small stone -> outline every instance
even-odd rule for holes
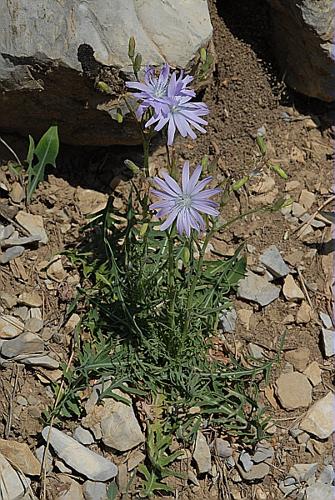
[[[119,493],[123,496],[122,494],[126,493],[128,491],[129,479],[127,469],[127,467],[125,463],[123,463],[119,465],[118,472],[117,481]]]
[[[319,316],[325,328],[329,330],[332,329],[333,326],[331,318],[329,315],[323,312],[321,312],[320,311]]]
[[[11,339],[16,337],[22,333],[24,329],[24,324],[20,320],[13,316],[9,315],[2,315],[0,318],[0,339]]]
[[[83,492],[80,484],[75,481],[67,475],[63,474],[59,474],[56,479],[60,482],[61,480],[60,491],[57,497],[57,500],[84,500]]]
[[[270,470],[270,469],[269,465],[263,462],[258,464],[253,465],[253,466],[250,471],[246,472],[247,471],[244,471],[242,467],[238,467],[239,472],[243,479],[248,481],[259,480],[257,479],[262,479],[269,474]]]
[[[315,202],[316,198],[314,193],[311,192],[304,189],[301,192],[299,200],[299,203],[307,210],[309,210]]]
[[[32,244],[30,243],[35,243],[40,241],[40,237],[38,236],[19,237],[14,233],[11,238],[7,239],[2,242],[2,245],[4,248],[18,246],[26,246]]]
[[[128,405],[120,401],[117,401],[110,398],[104,402],[104,413],[100,423],[102,435],[102,440],[105,445],[119,451],[126,451],[131,449],[143,442],[145,439],[139,424],[136,418],[132,405]],[[126,394],[116,389],[113,391],[120,396],[126,399],[131,403],[131,398]]]
[[[20,395],[18,395],[16,399],[16,401],[19,405],[23,406],[27,406],[28,404],[28,402],[26,398]]]
[[[233,450],[229,442],[225,440],[220,438],[216,438],[214,441],[214,448],[216,452],[217,455],[221,458],[225,459],[232,456],[233,452]]]
[[[312,318],[312,309],[309,304],[305,301],[303,301],[298,310],[296,318],[296,323],[299,324],[306,324],[310,322]]]
[[[29,318],[25,323],[25,329],[33,333],[38,333],[43,327],[43,322],[41,319],[35,318]]]
[[[259,346],[255,344],[251,343],[249,343],[248,346],[248,350],[251,356],[255,359],[264,359],[264,353],[263,349]]]
[[[317,481],[325,484],[331,484],[334,482],[335,478],[335,474],[334,469],[332,464],[328,464],[330,465],[326,465],[321,472],[319,477]]]
[[[96,191],[79,187],[76,191],[76,196],[78,203],[79,209],[83,215],[93,214],[105,208],[107,201],[107,195]]]
[[[24,499],[26,492],[30,490],[30,486],[27,478],[20,472],[15,470],[2,454],[0,454],[0,498],[6,500],[15,500]]]
[[[34,318],[42,320],[42,316],[41,309],[38,307],[31,307],[29,311],[29,316],[30,318]]]
[[[1,291],[0,294],[0,303],[3,305],[8,309],[12,309],[17,303],[17,299],[15,296],[4,291]]]
[[[253,463],[250,454],[244,451],[242,451],[242,452],[240,455],[239,460],[242,465],[245,472],[249,472],[252,468],[254,464]]]
[[[242,324],[248,331],[250,328],[250,321],[253,314],[253,311],[248,309],[239,309],[237,313],[238,315],[239,320]]]
[[[108,496],[107,495],[107,486],[105,483],[99,482],[87,481],[83,484],[83,488],[84,496],[85,500],[107,500]]]
[[[13,260],[22,255],[25,249],[23,246],[15,246],[8,248],[5,252],[0,255],[0,264],[5,264]]]
[[[20,201],[23,201],[25,197],[25,193],[20,183],[16,182],[15,181],[12,185],[11,190],[9,195],[11,199],[13,202],[18,204],[22,202]]]
[[[297,349],[286,352],[285,356],[285,360],[292,364],[296,370],[300,371],[300,372],[304,371],[308,364],[310,355],[310,351],[307,347],[304,347]]]
[[[285,191],[288,192],[298,189],[301,187],[301,183],[298,181],[292,180],[294,181],[288,181],[285,185]]]
[[[335,330],[328,330],[324,328],[322,328],[322,338],[324,350],[324,353],[326,357],[330,357],[334,355],[335,353]]]
[[[255,500],[266,500],[268,499],[268,495],[260,486],[256,486],[255,489]]]
[[[299,218],[305,214],[306,213],[306,209],[301,205],[299,203],[293,202],[292,205],[292,215],[295,217]]]
[[[38,293],[36,292],[23,292],[23,293],[19,295],[18,302],[22,305],[24,305],[30,307],[41,307],[42,305],[42,300]]]
[[[239,298],[252,301],[257,303],[262,306],[265,306],[269,304],[279,297],[279,288],[274,285],[270,283],[264,278],[255,274],[248,270],[246,277],[239,282],[237,294]]]
[[[45,451],[45,447],[46,446],[42,445],[35,449],[35,454],[40,464],[41,466],[42,464]],[[47,452],[45,461],[46,471],[49,472],[52,470],[53,464],[53,458],[49,450]]]
[[[27,307],[25,306],[20,306],[22,307],[17,307],[13,310],[13,314],[18,317],[23,321],[27,321],[25,320],[29,319],[29,311]]]
[[[335,431],[334,408],[334,396],[332,392],[329,392],[325,397],[318,401],[310,408],[305,416],[300,423],[300,428],[305,431],[321,439],[326,439]]]
[[[58,470],[60,472],[67,474],[72,474],[72,469],[71,469],[64,464],[61,460],[57,460],[56,458],[55,462],[55,466]]]
[[[25,355],[19,355],[15,357],[15,361],[19,361],[29,366],[35,366],[42,367],[55,370],[59,368],[59,362],[55,359],[47,355],[40,356],[38,355],[27,356]]]
[[[301,483],[302,482],[306,482],[311,479],[314,478],[318,468],[318,464],[316,463],[306,463],[302,464],[296,464],[290,468],[288,476],[293,478],[297,481]]]
[[[90,445],[94,443],[94,438],[90,431],[80,426],[78,426],[75,430],[73,434],[74,439],[75,439],[79,442],[84,445]]]
[[[116,476],[118,470],[116,465],[102,456],[86,448],[71,437],[55,428],[45,427],[42,432],[42,435],[46,442],[50,437],[50,444],[60,458],[70,467],[91,480],[99,482],[104,482]]]
[[[315,218],[311,220],[310,221],[310,216],[307,212],[300,217],[300,221],[304,223],[309,224],[316,229],[323,228],[327,225],[322,221],[318,220]]]
[[[33,236],[38,236],[41,243],[45,244],[48,242],[48,238],[44,228],[43,219],[40,215],[33,215],[24,211],[20,211],[16,216],[16,221]]]
[[[285,279],[283,287],[283,293],[285,297],[288,301],[292,301],[301,300],[305,298],[303,292],[295,282],[294,277],[293,279],[292,275],[288,275]]]
[[[44,348],[44,342],[37,335],[30,332],[25,332],[15,338],[5,341],[1,348],[1,355],[7,358],[13,358],[19,355],[27,355],[39,353],[43,352]]]
[[[37,459],[33,454],[27,444],[18,442],[13,440],[0,439],[0,453],[12,464],[25,474],[29,475],[36,476],[40,475],[41,469],[40,463]]]
[[[143,453],[138,450],[135,450],[135,451],[131,453],[128,459],[127,464],[128,472],[129,472],[136,468],[140,463],[144,461],[146,457]]]
[[[322,382],[321,374],[322,372],[317,362],[315,361],[314,361],[305,369],[303,373],[305,374],[314,387]]]
[[[283,277],[290,273],[290,269],[284,261],[278,249],[275,245],[272,245],[266,249],[260,257],[260,261],[270,272],[274,277]]]
[[[10,224],[6,226],[0,225],[0,240],[1,242],[9,238],[14,232],[15,231],[14,226]]]
[[[308,407],[312,401],[312,388],[306,376],[298,372],[294,372],[290,373],[284,373],[277,379],[276,384],[277,396],[282,406],[286,409],[291,410],[303,407]]]
[[[235,331],[237,315],[236,311],[233,307],[232,309],[224,311],[220,319],[222,327],[224,332],[228,333],[232,333]]]
[[[308,433],[304,432],[302,432],[297,436],[297,441],[299,444],[303,444],[307,443],[308,440],[309,442],[310,436]]]
[[[334,500],[335,496],[335,486],[334,486],[327,484],[320,483],[316,483],[311,485],[306,488],[305,495],[305,499],[308,500]]]
[[[62,263],[61,256],[56,256],[50,263],[47,268],[46,272],[48,277],[53,280],[57,282],[62,282],[66,280],[67,275],[66,271],[65,271]]]
[[[75,314],[72,314],[64,326],[63,331],[65,335],[67,335],[73,332],[80,321],[80,317],[78,314],[74,313]]]
[[[266,461],[272,461],[272,460],[274,456],[274,449],[267,441],[261,440],[263,441],[258,442],[255,448],[255,452],[253,456],[251,458],[254,463],[258,463]]]
[[[258,180],[257,184],[254,185],[250,187],[251,192],[252,192],[259,195],[267,193],[273,190],[274,189],[276,184],[274,179],[270,176],[265,174],[263,174],[261,179]]]
[[[208,473],[211,469],[211,455],[209,447],[207,443],[206,437],[199,431],[198,431],[194,450],[193,454],[193,458],[195,461],[197,468],[199,474],[203,474]]]

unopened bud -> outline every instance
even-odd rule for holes
[[[271,164],[271,168],[282,178],[286,180],[288,179],[288,177],[287,173],[283,170],[279,164]]]
[[[249,176],[246,176],[241,179],[237,181],[232,185],[232,189],[233,191],[237,191],[243,187],[249,180]]]
[[[138,175],[136,174],[140,173],[140,168],[132,161],[128,159],[127,159],[123,161],[125,165],[133,174]]]
[[[97,84],[97,88],[103,92],[110,94],[112,93],[112,90],[110,86],[104,82],[103,81],[99,81]]]
[[[141,54],[139,53],[138,53],[135,58],[133,66],[134,70],[135,73],[139,72],[141,68],[142,58]]]
[[[207,56],[207,52],[205,48],[201,48],[200,51],[200,59],[203,64],[206,62]]]
[[[135,54],[135,50],[136,44],[135,39],[132,35],[129,39],[128,48],[128,57],[132,60],[134,58]]]

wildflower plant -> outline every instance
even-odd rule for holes
[[[144,145],[144,170],[127,161],[134,175],[128,203],[124,211],[114,210],[112,194],[105,209],[92,217],[86,228],[86,237],[81,247],[68,255],[82,270],[83,279],[90,286],[83,286],[68,312],[83,311],[80,329],[85,334],[77,336],[77,355],[74,364],[66,369],[66,385],[52,414],[67,416],[83,412],[77,398],[92,380],[109,378],[113,382],[100,396],[120,398],[113,390],[119,389],[134,396],[139,405],[159,400],[159,417],[145,423],[147,430],[149,459],[142,471],[148,496],[154,494],[151,488],[168,492],[169,487],[163,481],[172,471],[165,467],[173,461],[165,453],[172,433],[184,442],[192,441],[204,419],[212,426],[221,426],[224,432],[252,443],[263,437],[266,423],[257,401],[257,381],[269,373],[273,359],[260,365],[252,361],[248,367],[229,354],[222,339],[220,352],[215,347],[222,312],[230,306],[229,298],[244,275],[246,263],[241,246],[232,258],[213,260],[209,255],[208,246],[213,234],[223,231],[240,217],[227,221],[222,211],[229,195],[238,185],[218,186],[213,177],[203,175],[205,162],[191,167],[187,161],[180,166],[171,147],[176,139],[176,130],[183,137],[195,138],[195,130],[206,133],[204,116],[210,112],[205,104],[194,100],[195,92],[189,87],[193,77],[172,71],[166,63],[159,72],[150,66],[144,70],[144,81],[127,81],[127,86],[139,102],[136,110],[129,107],[141,128]],[[149,175],[150,141],[155,132],[161,132],[167,144],[166,170],[153,177]],[[131,59],[135,65],[135,45],[131,42]],[[140,74],[137,66],[134,77]]]

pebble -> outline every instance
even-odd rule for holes
[[[312,309],[310,305],[305,301],[303,301],[298,310],[296,317],[296,323],[299,324],[306,324],[310,322],[312,318]]]
[[[56,256],[50,263],[47,268],[46,273],[48,277],[52,280],[58,282],[62,282],[66,280],[67,275],[66,271],[65,271],[62,263],[61,256]]]
[[[57,497],[57,500],[84,500],[83,492],[80,484],[78,483],[68,476],[64,474],[58,474],[57,478],[59,482],[61,481],[60,492]]]
[[[15,230],[14,226],[10,224],[6,226],[0,225],[0,240],[1,242],[7,239],[13,234]]]
[[[312,388],[306,376],[298,372],[293,372],[289,373],[284,373],[276,380],[276,390],[278,398],[282,406],[287,410],[291,410],[303,407],[308,407],[312,401]]]
[[[40,238],[41,237],[37,236],[19,237],[15,232],[10,238],[3,241],[2,243],[2,247],[7,248],[7,247],[22,246],[26,246],[32,243],[40,242]]]
[[[319,316],[325,328],[329,330],[332,329],[333,326],[331,317],[327,314],[323,312],[321,312],[320,311]]]
[[[306,488],[305,495],[305,500],[334,500],[335,496],[335,487],[331,485],[320,483],[316,483],[311,485]]]
[[[256,463],[272,460],[274,456],[274,449],[267,441],[261,440],[263,441],[258,442],[255,448],[255,452],[253,456],[251,457],[253,462]]]
[[[305,298],[303,293],[299,286],[296,283],[292,275],[289,275],[285,278],[283,288],[283,293],[285,297],[288,301],[293,301],[300,300]]]
[[[251,343],[249,343],[248,346],[248,350],[250,354],[253,358],[258,360],[263,359],[264,359],[264,350],[259,346],[255,344]]]
[[[43,327],[43,320],[36,318],[29,318],[25,323],[25,330],[29,331],[33,333],[38,333]]]
[[[306,213],[306,209],[301,205],[299,203],[293,202],[292,205],[292,215],[295,217],[299,218],[305,214]]]
[[[307,210],[309,210],[315,202],[316,198],[315,194],[311,192],[304,189],[301,192],[299,199],[299,203]]]
[[[29,319],[29,311],[27,307],[25,306],[20,306],[22,307],[17,307],[12,311],[14,315],[18,317],[23,321],[27,321],[25,320]]]
[[[58,470],[60,472],[67,474],[72,474],[72,469],[71,469],[64,464],[61,460],[57,460],[56,458],[55,462],[55,466]]]
[[[285,353],[285,360],[293,365],[293,366],[296,370],[301,372],[305,370],[308,364],[310,355],[310,351],[308,347],[303,347],[301,348],[292,350]]]
[[[303,372],[307,377],[314,387],[322,382],[321,374],[322,372],[317,362],[313,361]]]
[[[249,472],[252,469],[253,465],[254,465],[252,460],[250,454],[244,451],[240,454],[239,460],[245,472]]]
[[[19,204],[20,202],[24,200],[25,196],[25,192],[23,188],[20,183],[16,182],[14,182],[11,187],[10,193],[9,195],[13,203]]]
[[[50,369],[55,370],[59,368],[59,362],[55,359],[47,355],[39,356],[40,355],[30,356],[29,357],[20,355],[15,357],[15,360],[18,361],[22,362],[24,364],[31,366],[35,366],[42,367]]]
[[[284,261],[278,249],[275,245],[272,245],[266,249],[260,257],[260,261],[270,272],[273,276],[277,278],[286,276],[291,271],[287,265]]]
[[[114,389],[115,393],[129,401],[131,405],[128,405],[120,401],[117,401],[110,398],[104,401],[103,415],[100,422],[102,435],[102,440],[105,445],[119,451],[127,451],[144,442],[145,438],[134,412],[131,402],[131,398],[126,394],[116,389]]]
[[[93,214],[105,208],[107,201],[107,197],[104,193],[100,193],[94,190],[85,189],[78,187],[76,191],[76,197],[79,209],[83,215]]]
[[[67,335],[73,332],[80,321],[80,317],[78,314],[74,313],[75,314],[72,314],[64,326],[63,329],[64,334]]]
[[[87,481],[83,484],[83,488],[84,496],[85,500],[105,500],[108,498],[107,493],[107,486],[105,483],[99,482]]]
[[[233,307],[232,309],[224,311],[220,319],[222,327],[224,332],[231,333],[235,331],[236,326],[237,314],[236,310]]]
[[[24,292],[20,294],[18,298],[18,302],[22,305],[30,307],[41,307],[42,305],[42,299],[38,293],[36,292]]]
[[[20,355],[27,355],[39,353],[42,353],[44,349],[44,342],[37,335],[30,332],[25,332],[15,338],[5,341],[1,347],[1,355],[7,358],[13,358]]]
[[[24,211],[20,211],[16,216],[16,221],[33,236],[38,236],[41,243],[45,244],[48,242],[48,238],[44,228],[42,215],[35,215],[31,214]]]
[[[0,294],[0,301],[6,308],[11,309],[17,304],[17,299],[15,296],[4,291],[1,291]]]
[[[304,213],[299,219],[304,223],[310,224],[315,229],[323,228],[327,225],[322,221],[318,220],[315,218],[311,220],[310,221],[310,216],[308,213]]]
[[[45,447],[46,446],[42,445],[35,449],[35,454],[40,464],[42,464],[45,451]],[[49,450],[47,452],[45,461],[46,471],[49,472],[52,470],[53,466],[53,458]]]
[[[127,466],[128,472],[129,472],[136,468],[140,463],[144,461],[146,457],[145,454],[138,450],[135,450],[135,451],[131,453],[129,457],[127,462]]]
[[[322,340],[324,349],[324,353],[326,357],[330,357],[334,355],[335,353],[335,330],[328,330],[324,328],[322,328]]]
[[[11,440],[0,439],[0,453],[13,465],[19,470],[25,474],[34,476],[38,476],[40,473],[41,467],[39,462],[32,452],[27,444]]]
[[[301,183],[299,181],[291,180],[293,181],[288,181],[285,185],[285,191],[287,192],[295,190],[300,188],[301,187]]]
[[[207,443],[206,437],[199,431],[198,431],[194,450],[193,454],[193,458],[196,464],[198,473],[203,474],[208,473],[211,469],[211,455],[209,447]]]
[[[13,246],[9,248],[6,251],[0,255],[0,264],[5,264],[21,256],[24,252],[25,248],[22,246]]]
[[[20,472],[15,470],[3,455],[0,452],[0,498],[6,500],[17,500],[25,498],[25,493],[29,488],[29,482],[27,478]]]
[[[327,465],[326,465],[321,472],[319,477],[317,481],[326,484],[331,484],[333,483],[335,479],[335,475],[333,465],[331,464]]]
[[[313,480],[315,481],[315,476],[318,468],[318,464],[316,463],[303,463],[301,464],[296,464],[290,468],[288,475],[288,477],[293,477],[296,481],[300,483],[302,482],[306,482],[312,479]]]
[[[102,481],[106,481],[116,476],[118,471],[117,466],[102,456],[86,448],[71,437],[55,428],[52,428],[49,436],[49,425],[42,430],[42,435],[46,442],[50,436],[50,443],[56,454],[70,467],[91,480],[99,482]]]
[[[24,324],[20,320],[13,316],[9,315],[2,315],[0,318],[0,339],[12,339],[16,337],[22,333],[24,329]]]
[[[246,277],[239,282],[237,293],[238,297],[243,299],[252,301],[257,303],[262,306],[265,306],[269,304],[279,297],[280,289],[276,286],[269,282],[264,278],[255,274],[248,270]]]
[[[326,439],[335,431],[334,408],[334,395],[330,391],[327,395],[318,401],[310,408],[305,416],[302,420],[299,425],[301,429],[321,439]]]
[[[233,450],[229,442],[221,438],[216,438],[214,441],[214,448],[217,455],[221,458],[225,459],[232,456],[233,452]]]
[[[251,481],[255,480],[262,479],[267,475],[269,474],[270,470],[270,469],[269,465],[263,462],[263,463],[256,464],[255,463],[249,472],[244,471],[242,467],[238,466],[238,470],[240,474],[244,480]]]
[[[23,406],[27,406],[28,404],[28,402],[26,398],[20,395],[18,395],[16,399],[16,401],[19,405]]]
[[[84,445],[90,445],[94,443],[94,438],[90,431],[80,426],[78,426],[75,430],[73,434],[74,439],[75,439],[79,442]]]

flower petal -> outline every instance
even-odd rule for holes
[[[189,161],[185,161],[185,162],[182,169],[182,190],[184,193],[188,193],[187,188],[188,188],[189,178]]]

